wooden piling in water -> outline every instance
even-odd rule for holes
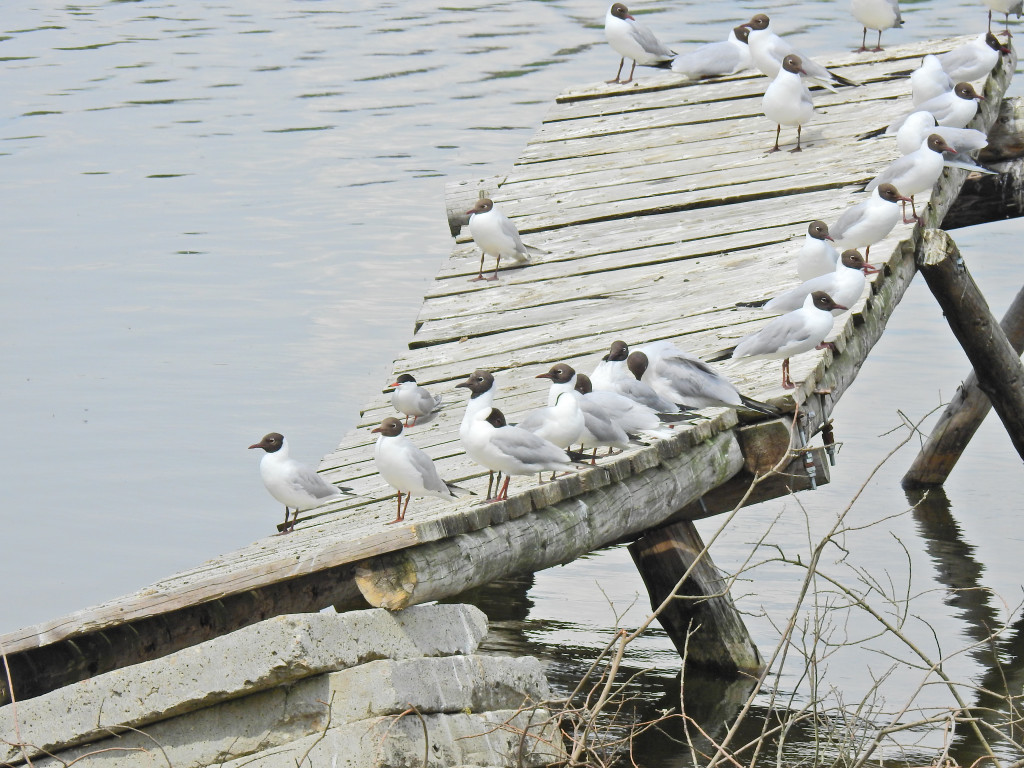
[[[961,386],[933,429],[928,439],[902,480],[903,488],[908,489],[942,485],[945,481],[992,406],[988,398],[979,386],[976,372],[972,371]],[[1024,352],[1024,287],[1018,293],[999,325],[1017,354]]]
[[[992,314],[982,294],[974,282],[956,245],[946,232],[936,229],[925,229],[917,256],[917,265],[941,308],[952,330],[978,374],[978,386],[987,396],[1003,423],[1018,453],[1024,458],[1024,367],[1019,356]]]
[[[659,615],[658,620],[686,662],[732,675],[741,672],[757,674],[762,670],[763,662],[731,598],[726,581],[713,562],[692,522],[682,521],[647,531],[643,537],[630,544],[628,548],[650,594],[652,607],[657,608],[673,591],[680,578],[692,567],[692,571],[676,594],[676,598]]]

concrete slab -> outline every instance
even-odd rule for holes
[[[172,716],[294,682],[315,675],[352,667],[379,659],[403,659],[473,653],[487,629],[486,616],[476,608],[465,605],[424,605],[394,614],[378,609],[336,614],[323,613],[279,616],[165,657],[101,675],[15,705],[23,741],[51,752],[105,737],[112,726],[141,727]],[[0,741],[16,743],[13,705],[0,708]],[[20,759],[21,750],[0,742],[0,763]]]

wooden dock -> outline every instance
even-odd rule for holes
[[[320,465],[328,479],[352,487],[361,495],[302,514],[294,534],[268,537],[122,598],[0,637],[20,699],[111,669],[163,655],[268,617],[335,606],[340,610],[377,605],[395,608],[449,596],[502,576],[562,563],[601,546],[632,539],[666,522],[716,512],[698,501],[745,470],[740,423],[732,409],[707,409],[703,421],[676,429],[679,435],[601,462],[599,466],[539,487],[530,478],[514,478],[509,502],[483,504],[486,474],[462,454],[457,431],[468,395],[453,386],[478,367],[493,371],[501,390],[497,404],[511,420],[546,402],[547,383],[534,377],[560,360],[588,373],[616,338],[632,344],[668,338],[696,356],[707,356],[767,321],[762,310],[735,307],[737,301],[765,298],[797,282],[793,260],[810,220],[834,221],[846,207],[864,198],[863,185],[898,155],[893,138],[865,138],[911,107],[908,75],[925,53],[945,51],[969,37],[834,57],[828,65],[864,86],[813,93],[819,114],[803,130],[805,152],[766,154],[775,134],[759,105],[767,80],[753,73],[697,85],[647,70],[630,86],[593,85],[561,95],[513,168],[500,179],[452,186],[454,201],[475,199],[480,185],[516,222],[526,242],[551,252],[527,268],[503,271],[497,283],[471,282],[480,254],[463,234],[427,294],[408,349],[395,363],[394,374],[408,372],[446,400],[441,414],[407,434],[434,458],[443,476],[481,494],[452,504],[416,497],[404,525],[384,525],[394,517],[394,493],[373,471],[371,428],[393,413],[388,392],[376,395],[364,406],[361,422]],[[813,434],[854,379],[914,274],[913,251],[921,229],[899,224],[887,240],[871,248],[872,262],[888,266],[853,310],[837,319],[832,338],[837,350],[804,354],[792,360],[795,392],[781,390],[778,361],[727,362],[721,366],[743,393],[791,411],[799,403]],[[976,127],[991,126],[1016,62],[1012,55],[987,79]],[[947,168],[932,195],[925,223],[938,227],[967,174]],[[268,502],[268,531],[277,516]]]

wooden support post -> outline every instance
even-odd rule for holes
[[[739,672],[758,674],[762,667],[762,660],[728,592],[725,581],[706,552],[677,594],[680,595],[657,618],[687,663],[732,674]],[[692,522],[682,521],[660,528],[650,530],[628,548],[647,586],[654,608],[662,603],[688,568],[694,563],[704,546]]]
[[[976,372],[972,371],[958,389],[956,394],[935,426],[928,440],[903,478],[901,483],[905,489],[942,485],[991,408],[991,403],[979,386]],[[1024,351],[1024,287],[1015,298],[1002,320],[1000,325],[1018,356]]]
[[[955,243],[944,230],[928,229],[923,232],[916,263],[942,309],[951,328],[978,374],[978,386],[988,397],[1004,425],[1016,450],[1024,458],[1024,367],[1019,356],[991,313],[984,298],[971,277]]]

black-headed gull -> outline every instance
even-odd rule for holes
[[[938,57],[933,54],[928,54],[923,57],[921,65],[911,73],[910,78],[912,97],[912,101],[915,107],[952,90],[955,83],[943,69]]]
[[[918,111],[908,116],[896,133],[897,146],[902,154],[908,154],[918,149],[923,141],[931,134],[937,134],[959,154],[975,151],[987,146],[988,142],[984,132],[974,129],[937,126],[933,115],[925,111]]]
[[[743,337],[732,351],[732,358],[765,359],[782,359],[782,388],[793,389],[796,385],[790,380],[789,359],[793,356],[817,348],[832,330],[834,319],[831,310],[847,308],[837,304],[829,295],[823,292],[814,292],[806,297],[803,305],[798,309],[773,319],[761,329]]]
[[[629,13],[627,6],[619,1],[610,6],[606,14],[604,31],[608,43],[622,58],[615,78],[606,82],[611,83],[631,83],[637,65],[660,68],[669,68],[676,54],[659,41],[650,29],[636,21]],[[629,77],[625,80],[620,80],[621,71],[627,58],[633,62]]]
[[[460,424],[460,439],[464,442],[477,416],[482,413],[485,420],[492,411],[497,411],[497,417],[504,419],[503,414],[492,407],[498,391],[492,372],[477,368],[465,381],[455,384],[456,388],[466,388],[470,393],[470,399],[466,407],[463,418]],[[494,471],[490,470],[489,474],[487,495],[489,499],[494,478]],[[505,424],[494,424],[494,426],[502,426]]]
[[[791,54],[784,58],[782,66],[766,90],[762,100],[762,108],[767,118],[777,124],[775,144],[769,153],[780,151],[779,140],[782,125],[797,126],[797,145],[791,152],[800,152],[802,125],[810,120],[814,113],[814,106],[809,91],[800,76],[806,74],[799,56]]]
[[[854,52],[863,52],[869,50],[876,52],[883,50],[880,44],[881,35],[883,30],[900,26],[903,22],[900,12],[898,0],[851,0],[851,12],[854,17],[863,26],[862,45]],[[872,49],[866,48],[866,35],[868,29],[877,30],[878,36],[876,47]]]
[[[642,445],[630,433],[621,422],[619,416],[587,392],[590,385],[589,380],[584,374],[578,374],[576,385],[576,395],[584,420],[584,428],[579,440],[582,452],[592,450],[591,464],[596,464],[597,448],[608,447],[610,456],[616,449],[622,451],[632,444]],[[614,393],[604,392],[602,394],[609,397],[620,397]],[[654,415],[655,426],[659,423]],[[627,400],[627,403],[636,404]]]
[[[540,374],[535,378],[548,378],[551,382],[548,405],[530,412],[516,425],[534,433],[561,448],[566,449],[579,443],[585,427],[585,421],[575,392],[576,374],[572,367],[564,363],[558,363],[547,372]]]
[[[869,260],[869,252],[871,245],[885,238],[898,222],[900,217],[899,202],[909,202],[909,198],[905,197],[891,183],[882,183],[872,193],[871,197],[846,209],[829,229],[837,244],[846,249],[865,248],[865,260]]]
[[[1010,51],[990,32],[979,34],[975,39],[946,53],[940,54],[937,57],[943,69],[954,82],[975,81],[989,74],[1000,60],[1000,55]]]
[[[265,452],[260,461],[260,474],[266,489],[274,498],[285,506],[286,513],[284,523],[277,528],[283,533],[293,530],[297,519],[298,512],[314,508],[346,494],[354,495],[349,488],[333,485],[312,469],[290,458],[288,441],[279,433],[273,432],[264,436],[260,442],[249,446],[249,449],[262,448]],[[289,507],[295,513],[290,517]]]
[[[490,471],[505,474],[505,479],[498,493],[487,501],[496,501],[507,499],[508,486],[512,475],[531,475],[549,471],[554,472],[572,469],[574,464],[565,450],[529,431],[513,425],[494,426],[505,422],[503,416],[490,422],[493,407],[467,410],[466,430],[460,430],[460,439],[467,456]]]
[[[834,92],[836,85],[856,86],[860,84],[834,73],[796,49],[771,29],[769,16],[760,12],[743,25],[751,30],[747,40],[754,66],[769,78],[774,78],[782,66],[785,57],[792,54],[799,57],[806,76]]]
[[[671,66],[672,71],[683,75],[689,79],[694,80],[730,75],[751,68],[752,61],[747,42],[750,29],[740,25],[731,30],[726,40],[705,44],[676,56]]]
[[[381,478],[397,491],[397,517],[388,524],[403,522],[412,495],[425,496],[454,500],[458,493],[472,493],[465,489],[445,481],[440,476],[430,457],[403,434],[403,423],[396,418],[388,417],[370,432],[379,434],[374,450],[374,463]],[[401,500],[404,493],[406,497],[404,507]]]
[[[415,426],[419,417],[427,416],[440,408],[442,401],[442,395],[433,395],[425,388],[417,384],[415,378],[409,374],[401,374],[391,385],[395,388],[391,396],[391,402],[394,408],[405,415],[404,427]],[[408,424],[411,416],[413,420],[412,424]]]
[[[812,278],[791,289],[784,292],[764,303],[763,307],[766,311],[780,313],[792,311],[801,307],[809,294],[819,291],[827,293],[839,305],[845,308],[853,306],[861,297],[866,280],[864,275],[871,270],[877,273],[877,269],[866,263],[862,255],[857,250],[851,249],[842,253],[841,258],[832,272]],[[832,314],[840,314],[847,309],[837,309]]]
[[[946,92],[915,106],[912,110],[886,128],[885,135],[896,135],[899,129],[910,115],[919,111],[931,112],[939,126],[963,128],[976,116],[978,106],[977,102],[984,100],[983,96],[977,93],[970,83],[962,82],[955,85],[952,91]]]
[[[478,276],[470,281],[498,280],[498,268],[503,257],[516,266],[529,263],[531,254],[545,253],[545,251],[524,244],[516,226],[489,198],[481,198],[466,213],[470,215],[468,227],[476,244],[481,250],[481,258]],[[494,276],[487,278],[483,276],[484,258],[488,255],[496,257]]]
[[[629,348],[625,341],[617,340],[611,344],[609,353],[605,355],[590,375],[592,387],[598,391],[609,391],[619,394],[651,409],[662,416],[678,414],[681,410],[679,405],[660,395],[646,382],[641,381],[643,370],[638,374],[631,370],[628,364]]]
[[[991,32],[992,15],[992,11],[996,11],[1004,14],[1005,18],[1005,34],[1008,39],[1012,37],[1009,27],[1009,17],[1010,13],[1015,13],[1017,18],[1021,18],[1024,7],[1024,1],[1020,0],[984,0],[985,5],[989,6],[988,19],[988,31]]]
[[[832,245],[834,241],[827,226],[823,221],[816,220],[809,223],[803,244],[797,254],[797,272],[800,279],[804,281],[833,271],[839,259],[839,251]]]
[[[909,196],[912,207],[912,217],[908,219],[905,214],[905,202],[903,221],[907,223],[919,221],[914,200],[915,195],[932,189],[942,172],[945,161],[942,152],[955,152],[938,134],[931,134],[921,142],[917,150],[897,158],[884,170],[868,183],[866,190],[871,191],[882,184],[888,183],[893,185],[905,196]]]
[[[711,407],[745,408],[770,415],[777,415],[778,410],[772,406],[751,399],[740,394],[733,383],[705,362],[685,353],[669,341],[661,340],[634,347],[627,362],[636,371],[642,370],[641,380],[647,382],[656,392],[688,409],[697,409]]]

